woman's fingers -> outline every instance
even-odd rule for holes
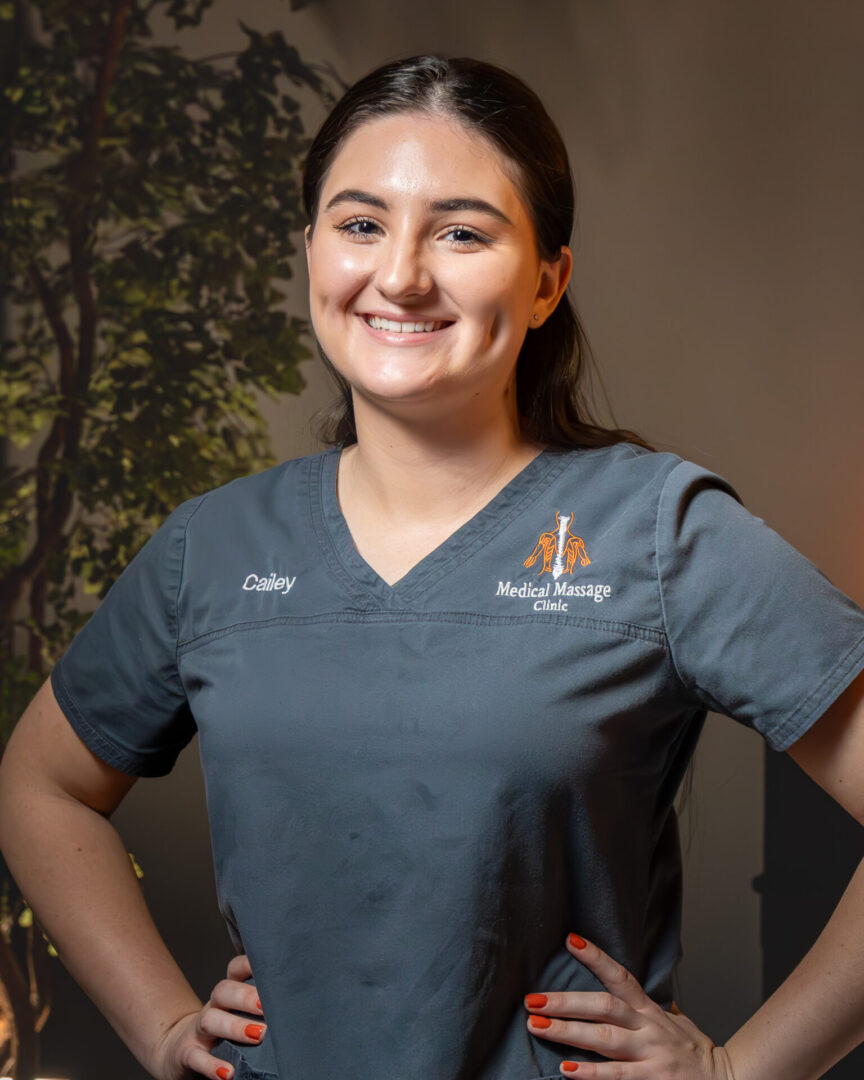
[[[599,948],[576,934],[569,934],[566,948],[606,986],[606,992],[561,992],[533,993],[526,996],[525,1005],[532,1015],[528,1019],[528,1031],[542,1038],[591,1051],[616,1060],[610,1073],[596,1072],[596,1080],[605,1080],[606,1075],[621,1080],[627,1075],[622,1069],[624,1064],[641,1060],[644,1051],[648,1024],[656,1019],[654,1013],[663,1011],[645,993],[639,983],[629,971]],[[579,1066],[578,1072],[584,1077],[589,1070]]]
[[[229,963],[227,969],[227,978],[243,982],[252,976],[252,971],[249,959],[246,954],[240,954],[233,957]]]
[[[191,1029],[183,1021],[185,1032],[178,1030],[179,1041],[186,1044],[180,1050],[180,1061],[189,1072],[216,1080],[233,1080],[235,1070],[231,1064],[213,1056],[209,1050],[215,1040],[226,1039],[235,1043],[255,1045],[261,1042],[266,1032],[266,1024],[249,1018],[263,1015],[256,987],[244,981],[252,975],[248,957],[241,955],[233,958],[228,965],[227,976],[214,987],[209,1001],[200,1011],[186,1019],[193,1025]]]
[[[714,1080],[722,1076],[730,1080],[729,1071],[711,1039],[703,1033],[673,1004],[668,1013],[646,994],[634,976],[599,948],[572,933],[567,939],[567,949],[606,986],[607,993],[573,992],[532,993],[526,996],[525,1005],[531,1014],[527,1019],[528,1031],[540,1038],[590,1051],[610,1060],[597,1063],[562,1061],[560,1071],[563,1076],[576,1076],[581,1080],[658,1080],[683,1076],[690,1080]]]
[[[210,1078],[210,1080],[233,1080],[234,1070],[230,1064],[214,1057],[201,1047],[195,1046],[188,1051],[184,1064],[191,1073]]]
[[[265,1023],[250,1020],[209,1004],[200,1011],[198,1022],[198,1031],[207,1036],[253,1045],[261,1042],[266,1031]]]
[[[213,1009],[208,1005],[201,1010],[186,1015],[176,1022],[165,1034],[157,1054],[154,1076],[177,1078],[195,1075],[217,1080],[234,1080],[234,1066],[211,1053],[215,1040],[227,1037],[240,1042],[260,1042],[260,1037],[251,1039],[224,1022],[237,1018]]]
[[[634,1031],[609,1023],[601,1023],[559,1019],[544,1016],[532,1015],[527,1022],[530,1033],[548,1040],[592,1051],[607,1057],[623,1060],[637,1060],[639,1051],[634,1043]]]
[[[525,1007],[533,1014],[549,1017],[569,1018],[597,1022],[603,1022],[627,1029],[636,1030],[642,1025],[642,1018],[632,1007],[610,993],[594,992],[551,992],[530,994],[525,997]]]
[[[645,1075],[638,1063],[621,1063],[617,1062],[601,1063],[591,1063],[563,1061],[560,1067],[561,1075],[567,1077],[575,1077],[579,1080],[627,1080],[631,1077],[635,1080],[640,1080]]]
[[[592,972],[613,996],[635,1009],[641,1009],[654,1004],[633,975],[624,967],[595,945],[576,934],[570,933],[567,939],[566,947],[575,958]]]
[[[256,986],[231,979],[226,979],[219,982],[212,990],[209,1004],[221,1009],[248,1013],[254,1015],[263,1015]]]

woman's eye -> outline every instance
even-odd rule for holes
[[[487,240],[475,231],[466,227],[451,227],[444,236],[448,239],[448,242],[456,246],[467,246],[484,245],[489,244]]]
[[[368,218],[355,218],[334,227],[339,231],[346,234],[359,237],[373,236],[378,227],[377,223]]]
[[[475,230],[459,226],[455,226],[447,230],[442,236],[445,241],[452,246],[460,248],[468,248],[488,245],[489,241]],[[361,239],[373,237],[381,231],[379,224],[372,219],[364,218],[354,218],[333,227],[338,231],[344,234]]]

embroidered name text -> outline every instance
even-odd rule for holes
[[[284,595],[288,593],[296,581],[296,577],[279,576],[274,572],[268,575],[258,575],[250,572],[246,577],[242,587],[246,591],[274,591]]]

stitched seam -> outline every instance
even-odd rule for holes
[[[411,611],[365,612],[345,612],[337,611],[305,616],[277,616],[272,618],[239,622],[211,630],[182,642],[180,648],[185,654],[211,641],[229,634],[282,625],[304,625],[349,623],[390,625],[428,623],[484,626],[488,627],[522,625],[553,625],[594,630],[645,642],[668,650],[668,642],[664,632],[656,628],[619,620],[603,620],[585,616],[543,615],[524,615],[500,616],[477,613],[445,612],[419,613]]]
[[[203,504],[209,493],[205,493],[200,497],[189,515],[184,525],[183,532],[180,570],[176,587],[174,601],[175,635],[175,666],[179,666],[181,644],[180,639],[180,596],[185,570],[185,563],[189,526],[192,519]]]
[[[175,752],[174,747],[160,747],[157,752],[149,754],[131,751],[114,740],[101,729],[93,726],[83,713],[71,693],[59,665],[52,670],[52,683],[55,679],[59,683],[61,707],[66,706],[63,710],[72,726],[88,747],[108,764],[125,772],[137,775],[153,768],[162,769],[164,765],[180,748]]]
[[[569,457],[563,452],[558,461],[552,458],[543,474],[539,477],[532,487],[526,489],[501,517],[499,510],[491,508],[497,497],[478,512],[477,520],[490,518],[502,532],[516,517],[526,512],[529,507],[536,503],[552,484],[565,470],[570,462]],[[473,532],[451,551],[447,562],[433,566],[409,588],[402,591],[402,598],[411,601],[430,589],[443,577],[452,572],[455,564],[462,565],[473,555],[477,548],[477,534]]]
[[[654,564],[657,581],[662,620],[670,658],[677,677],[684,688],[700,697],[689,680],[685,678],[678,665],[673,646],[668,623],[666,603],[664,593],[659,559],[660,539],[660,518],[663,499],[668,484],[674,473],[685,462],[679,461],[668,474],[663,484],[658,497],[655,525]]]
[[[771,733],[773,741],[781,743],[789,730],[797,730],[797,722],[802,715],[807,717],[814,702],[818,702],[823,696],[826,687],[833,684],[837,685],[841,684],[850,671],[854,671],[855,661],[864,657],[864,636],[862,636],[846,652],[816,687],[781,725]]]
[[[93,748],[98,747],[105,752],[99,755],[106,759],[110,757],[109,764],[116,764],[120,762],[129,760],[128,751],[124,751],[121,747],[88,722],[68,688],[60,667],[56,666],[52,673],[53,678],[60,683],[62,690],[62,699],[68,706],[75,720],[74,728],[88,735],[88,744]]]
[[[346,592],[359,604],[364,606],[369,603],[371,598],[378,599],[372,591],[356,580],[344,565],[337,547],[335,538],[331,533],[324,504],[324,482],[325,464],[328,456],[337,453],[336,448],[310,459],[309,476],[309,502],[312,518],[312,525],[328,565]]]

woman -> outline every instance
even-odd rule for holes
[[[386,66],[358,83],[338,105],[311,147],[304,184],[313,329],[348,394],[332,450],[227,486],[181,505],[134,561],[21,720],[2,764],[2,840],[10,865],[71,970],[155,1078],[350,1075],[386,1080],[525,1080],[564,1075],[600,1080],[812,1080],[862,1038],[864,882],[860,870],[822,937],[795,973],[725,1047],[717,1047],[672,1005],[670,980],[678,956],[679,858],[672,801],[708,707],[756,727],[861,819],[864,806],[864,614],[739,503],[726,483],[701,468],[585,422],[578,395],[579,328],[566,296],[574,199],[564,145],[537,98],[513,76],[477,61],[419,57]],[[196,1000],[149,922],[122,846],[106,819],[138,776],[165,772],[198,726],[221,906],[240,953],[207,1007]]]

